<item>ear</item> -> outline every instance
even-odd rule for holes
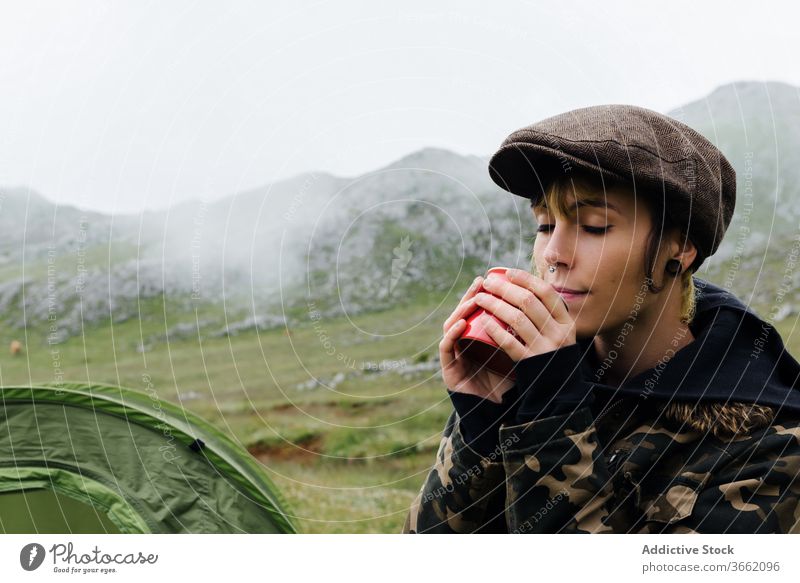
[[[681,272],[685,272],[694,262],[697,256],[697,250],[693,242],[684,234],[679,232],[678,235],[675,246],[675,251],[672,255],[671,258],[677,259],[681,264],[682,268]],[[682,249],[681,247],[681,243],[683,243]]]

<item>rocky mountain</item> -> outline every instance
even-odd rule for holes
[[[187,328],[180,318],[194,321],[194,308],[216,308],[220,318],[208,322],[219,333],[234,333],[250,327],[269,327],[292,319],[307,319],[310,311],[352,314],[414,300],[421,295],[445,299],[468,278],[494,265],[529,266],[533,226],[527,202],[496,187],[487,174],[487,157],[463,156],[442,149],[426,148],[364,175],[348,178],[315,172],[215,200],[185,202],[164,211],[111,216],[55,204],[27,189],[0,189],[0,314],[8,328],[42,328],[55,319],[57,331],[48,333],[52,342],[80,332],[82,326],[113,317],[117,321],[143,316],[143,299],[164,302],[174,315],[176,334]],[[800,143],[800,101],[796,87],[778,83],[741,82],[719,87],[706,97],[667,113],[701,131],[724,151],[737,170],[738,196],[736,215],[720,251],[704,265],[707,278],[726,280],[732,261],[738,268],[730,287],[746,297],[755,270],[780,270],[782,258],[790,247],[800,218],[800,168],[795,162]],[[778,283],[759,286],[763,289],[775,289]]]
[[[57,340],[80,332],[81,326],[113,317],[116,322],[143,316],[141,302],[151,298],[167,303],[174,313],[193,317],[193,308],[201,305],[224,306],[227,313],[239,313],[242,320],[229,323],[230,330],[281,323],[291,313],[304,314],[309,303],[326,312],[358,312],[413,298],[418,292],[447,291],[461,270],[471,274],[485,262],[506,264],[527,262],[518,244],[520,229],[529,228],[525,205],[495,187],[486,174],[486,160],[427,148],[370,173],[349,179],[316,172],[214,201],[190,201],[161,212],[109,216],[51,203],[36,192],[20,189],[0,190],[0,222],[4,226],[0,247],[0,312],[9,328],[36,327],[55,317],[58,324]]]
[[[696,129],[719,147],[737,171],[737,204],[733,222],[720,249],[718,260],[734,256],[737,244],[747,249],[749,254],[764,253],[771,247],[782,247],[786,236],[794,235],[800,220],[800,166],[797,162],[800,149],[800,88],[785,84],[742,81],[721,86],[704,98],[672,110],[668,114]]]

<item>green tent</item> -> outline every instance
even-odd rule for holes
[[[0,533],[296,533],[284,502],[260,465],[242,448],[206,422],[176,406],[160,401],[156,395],[113,386],[64,383],[57,385],[0,388]]]

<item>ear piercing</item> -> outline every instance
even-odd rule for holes
[[[675,259],[671,259],[666,263],[666,268],[667,272],[674,276],[676,276],[680,274],[682,270],[682,265],[679,260]]]

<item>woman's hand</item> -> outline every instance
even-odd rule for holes
[[[523,343],[494,321],[487,319],[486,331],[498,345],[504,351],[516,362],[529,357],[549,352],[576,343],[576,327],[565,302],[559,293],[549,284],[542,279],[522,270],[507,269],[508,283],[502,279],[489,277],[484,283],[484,287],[492,293],[478,293],[475,298],[476,305],[485,309],[510,326],[524,343]]]
[[[455,343],[465,329],[466,319],[477,307],[475,297],[484,280],[479,275],[462,298],[457,307],[447,319],[443,326],[444,336],[439,345],[439,352],[443,378],[445,384],[450,391],[471,394],[499,403],[502,401],[502,395],[514,386],[514,381],[483,368],[479,368],[460,354]]]

